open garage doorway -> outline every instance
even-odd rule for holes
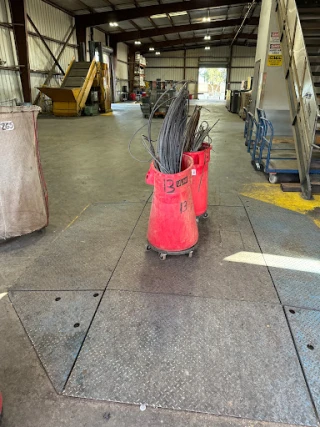
[[[226,68],[210,67],[211,68],[199,67],[198,84],[198,98],[201,100],[212,100],[216,101],[225,99],[226,84],[227,70]]]

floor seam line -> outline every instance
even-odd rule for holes
[[[269,267],[265,261],[264,254],[256,233],[252,223],[246,207],[245,205],[240,198],[241,201],[248,220],[250,224],[252,231],[254,235],[261,254],[262,254],[264,261],[266,265],[264,266],[266,267],[273,285],[275,291],[281,305],[283,305],[277,288],[275,284],[274,280]]]
[[[133,228],[121,253],[115,266],[103,291],[101,296],[88,327],[79,349],[76,356],[64,385],[60,394],[64,395],[63,394],[66,388],[68,382],[75,366],[82,349],[87,337],[92,325],[100,306],[109,284],[117,267],[130,240],[134,232],[148,202],[152,194],[151,194],[144,204]]]
[[[316,418],[319,422],[319,415],[316,409],[315,403],[307,380],[306,376],[298,350],[294,336],[285,310],[284,305],[281,300],[279,293],[277,289],[270,270],[268,265],[266,264],[269,274],[276,292],[285,317],[291,338],[300,367],[306,386],[314,412]],[[255,231],[246,208],[245,204],[242,202],[247,216],[251,226],[259,247],[264,260],[265,260],[264,255]]]
[[[181,297],[200,298],[204,300],[209,299],[209,300],[220,301],[224,301],[244,303],[248,303],[266,305],[271,305],[277,307],[277,306],[281,306],[283,305],[279,302],[262,301],[244,300],[225,298],[217,298],[210,296],[209,297],[197,295],[193,295],[173,293],[155,292],[151,292],[138,290],[111,288],[106,289],[109,291],[111,291],[128,292],[145,294],[146,295],[164,295],[177,297]]]
[[[298,349],[293,332],[285,309],[283,305],[282,307],[288,326],[289,330],[292,340],[297,356],[298,360],[302,373],[310,398],[313,408],[316,417],[319,422],[319,415],[317,411],[316,405],[307,379],[306,375],[300,355]]]
[[[15,312],[24,331],[28,339],[37,358],[40,363],[40,365],[49,381],[54,391],[57,395],[62,394],[56,390],[54,385],[37,351],[22,321],[17,310],[16,309],[14,304],[10,297],[9,291],[7,294],[8,296],[9,301]]]

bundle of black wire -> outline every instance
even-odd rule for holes
[[[195,152],[201,150],[203,144],[206,138],[210,145],[212,141],[209,135],[209,133],[212,129],[218,122],[219,120],[216,121],[212,127],[210,127],[207,121],[203,121],[198,128],[202,106],[196,106],[193,113],[190,118],[188,122],[186,127],[186,131],[184,137],[184,152]]]
[[[188,92],[186,84],[184,84],[178,93],[177,97],[171,102],[159,134],[157,152],[158,150],[159,166],[160,172],[171,174],[177,173],[181,171],[181,164],[184,145],[184,138],[186,127],[188,110],[187,107],[187,102]]]
[[[164,92],[154,105],[147,124],[137,130],[131,139],[128,146],[130,154],[137,160],[141,161],[134,156],[131,151],[131,145],[135,136],[143,127],[147,126],[148,130],[147,135],[142,135],[142,143],[147,151],[153,159],[155,167],[161,172],[167,174],[174,174],[180,172],[183,152],[200,150],[206,137],[207,137],[210,144],[209,132],[218,121],[210,128],[206,120],[198,127],[200,116],[201,107],[197,105],[187,124],[188,112],[188,91],[187,86],[189,81],[176,83],[183,84],[176,96],[170,99],[171,103],[169,107],[159,134],[156,146],[155,146],[151,136],[152,124],[152,120],[155,113],[162,105],[168,103],[167,95],[171,89]]]

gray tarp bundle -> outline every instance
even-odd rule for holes
[[[43,178],[38,148],[37,133],[37,118],[40,108],[35,106],[23,106],[21,107],[0,107],[0,239],[5,239],[29,233],[42,228],[48,224],[47,196],[45,182]]]

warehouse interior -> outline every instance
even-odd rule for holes
[[[247,427],[319,426],[320,404],[320,188],[319,67],[320,5],[317,0],[0,0],[0,427],[134,427],[138,426]]]

